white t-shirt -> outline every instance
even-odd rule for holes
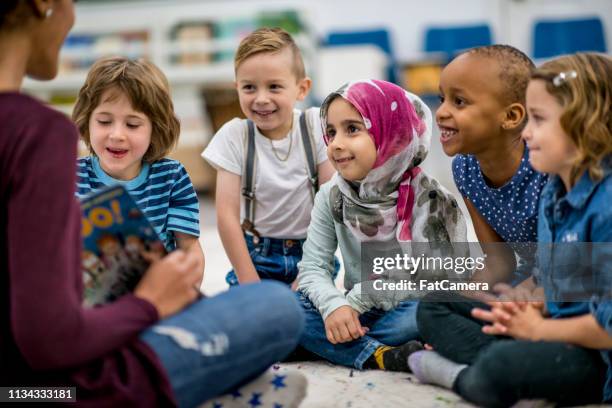
[[[301,111],[295,109],[294,114],[293,126],[288,136],[280,140],[271,140],[264,136],[255,127],[255,139],[256,171],[254,192],[256,197],[255,218],[254,222],[256,230],[264,237],[292,239],[304,239],[306,235],[313,203],[305,153],[301,137],[299,120]],[[235,118],[222,126],[202,153],[203,157],[213,166],[243,176],[246,143],[248,132],[246,120]],[[306,111],[306,118],[309,130],[316,146],[316,160],[318,165],[327,160],[326,149],[323,139],[319,108],[311,108]],[[240,216],[242,221],[245,217],[244,200],[241,194]],[[280,161],[276,156],[284,158],[289,154],[287,161]],[[276,154],[272,149],[273,144]]]

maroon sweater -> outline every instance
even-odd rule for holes
[[[64,115],[21,93],[0,93],[0,386],[15,386],[36,385],[77,386],[77,403],[86,406],[163,406],[174,405],[171,389],[164,370],[153,351],[137,338],[139,333],[159,319],[155,308],[144,300],[128,295],[111,304],[99,308],[85,309],[81,306],[83,288],[81,270],[80,208],[75,196],[77,130]]]

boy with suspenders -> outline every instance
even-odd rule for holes
[[[220,129],[203,153],[203,157],[217,169],[216,209],[219,233],[233,270],[228,273],[226,280],[230,286],[267,279],[272,279],[291,284],[297,276],[297,263],[301,260],[302,248],[309,222],[314,197],[320,185],[329,180],[334,171],[327,158],[318,108],[310,108],[303,112],[294,109],[295,103],[304,99],[310,90],[311,80],[305,75],[304,66],[300,52],[290,35],[281,29],[262,28],[253,32],[240,43],[235,58],[236,85],[241,108],[247,119],[234,118]]]

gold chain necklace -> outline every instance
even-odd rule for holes
[[[291,151],[292,145],[292,137],[290,133],[289,136],[289,140],[290,138],[288,152],[284,158],[281,158],[273,144],[272,139],[268,139],[269,141],[274,155],[279,161],[284,162],[288,160]]]

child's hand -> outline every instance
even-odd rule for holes
[[[544,302],[544,293],[541,287],[532,288],[527,286],[520,285],[513,287],[505,283],[498,283],[493,286],[493,293],[483,292],[485,291],[460,291],[461,295],[465,297],[489,304],[489,303],[498,301],[505,302],[514,302],[520,305],[524,305],[530,302]]]
[[[200,286],[204,279],[205,263],[204,253],[197,237],[184,233],[178,232],[174,232],[177,242],[179,248],[184,250],[187,252],[194,252],[194,253],[198,259],[198,269],[201,273],[200,280],[198,286]]]
[[[181,310],[196,299],[199,295],[199,282],[201,275],[199,269],[199,259],[192,251],[188,252],[177,250],[152,263],[134,291],[134,295],[148,301],[156,307],[160,318],[164,318]]]
[[[140,255],[150,264],[151,264],[162,259],[164,255],[158,252],[153,251],[149,251],[141,250]]]
[[[498,283],[492,288],[498,295],[499,301],[512,301],[522,305],[532,302],[544,302],[544,295],[540,288],[536,288],[535,290],[520,285],[515,287],[509,285],[504,283]]]
[[[326,334],[329,341],[333,344],[348,342],[361,337],[367,333],[368,329],[361,326],[359,319],[359,314],[356,310],[349,306],[341,306],[330,314],[325,321]]]
[[[487,334],[494,335],[503,335],[513,337],[517,339],[534,340],[538,339],[537,329],[543,320],[542,310],[543,308],[543,302],[517,302],[507,301],[505,302],[490,302],[489,304],[492,308],[490,311],[478,308],[472,309],[472,315],[479,319],[492,323],[483,327],[482,331]]]

